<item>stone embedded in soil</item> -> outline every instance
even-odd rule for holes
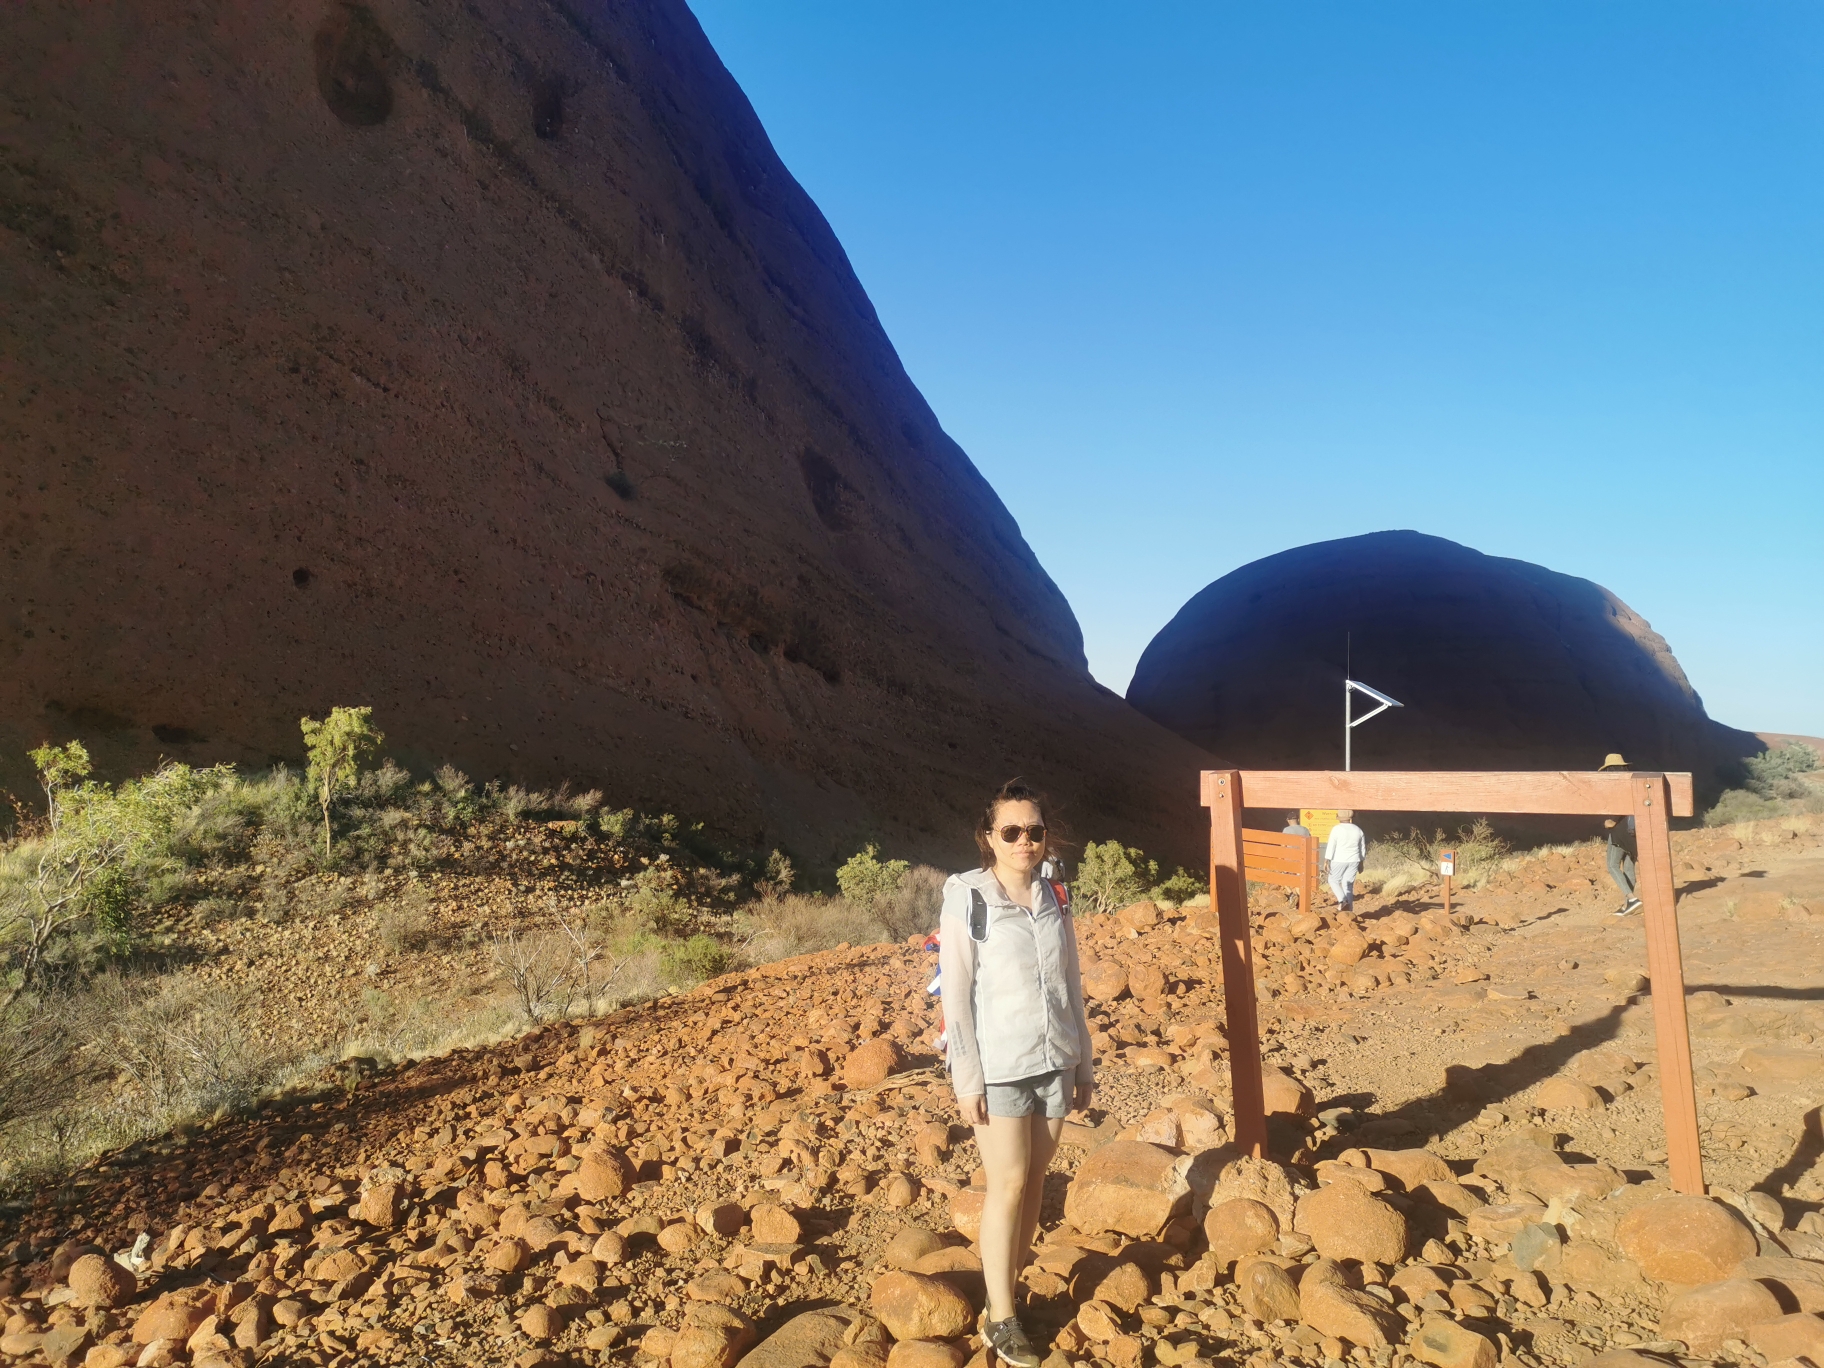
[[[1134,1141],[1114,1141],[1094,1151],[1084,1160],[1066,1192],[1065,1219],[1078,1230],[1087,1233],[1115,1231],[1142,1238],[1160,1235],[1173,1218],[1188,1207],[1191,1189],[1186,1177],[1193,1156],[1174,1154],[1163,1148]]]
[[[790,1210],[776,1203],[760,1203],[753,1207],[749,1215],[753,1241],[762,1244],[797,1244],[803,1237],[802,1223]]]
[[[586,1154],[572,1176],[575,1191],[583,1201],[593,1203],[622,1196],[631,1188],[635,1179],[634,1169],[618,1150],[598,1150]]]
[[[965,1333],[973,1323],[973,1313],[968,1299],[950,1283],[937,1277],[904,1271],[892,1271],[875,1280],[870,1293],[870,1309],[896,1340],[952,1338]]]
[[[1245,1313],[1264,1322],[1299,1319],[1301,1306],[1299,1291],[1286,1269],[1272,1259],[1259,1257],[1249,1257],[1237,1262],[1234,1278],[1238,1296]]]
[[[87,1254],[76,1260],[69,1270],[68,1278],[73,1303],[79,1307],[112,1308],[131,1300],[137,1292],[139,1282],[133,1273],[111,1258],[100,1254]]]
[[[1161,919],[1158,905],[1151,901],[1140,901],[1123,907],[1116,912],[1116,920],[1124,927],[1131,930],[1143,932],[1157,925]]]
[[[883,1258],[890,1269],[899,1270],[909,1269],[921,1259],[945,1247],[942,1237],[935,1232],[914,1226],[907,1226],[901,1228],[888,1242],[883,1253]]]
[[[169,1292],[160,1296],[142,1311],[133,1324],[132,1339],[143,1346],[159,1340],[187,1341],[210,1313],[207,1308],[212,1299],[207,1288],[192,1287]]]
[[[1213,1205],[1206,1216],[1203,1225],[1209,1251],[1224,1270],[1242,1257],[1272,1248],[1280,1235],[1279,1220],[1271,1208],[1259,1201],[1248,1198],[1236,1198]]]
[[[1496,1346],[1482,1334],[1441,1316],[1427,1316],[1413,1336],[1409,1347],[1414,1356],[1439,1368],[1496,1368],[1499,1356]]]
[[[1121,1262],[1109,1271],[1094,1288],[1091,1298],[1116,1307],[1132,1315],[1153,1296],[1153,1285],[1143,1270],[1133,1262]]]
[[[493,1271],[504,1274],[518,1273],[530,1266],[532,1259],[531,1247],[524,1241],[517,1238],[508,1238],[499,1241],[491,1248],[485,1258],[486,1266]]]
[[[1308,1088],[1282,1071],[1269,1067],[1262,1070],[1263,1096],[1265,1111],[1268,1116],[1281,1115],[1308,1118],[1316,1115],[1315,1095]]]
[[[695,1212],[695,1218],[700,1229],[707,1235],[730,1236],[736,1234],[747,1221],[748,1217],[739,1204],[731,1202],[705,1203]]]
[[[1409,1232],[1405,1216],[1353,1182],[1337,1182],[1299,1198],[1292,1228],[1309,1236],[1321,1256],[1332,1259],[1397,1264],[1405,1258]]]
[[[358,1208],[358,1219],[369,1225],[381,1228],[392,1228],[402,1221],[411,1196],[404,1182],[392,1180],[369,1182],[362,1192]]]
[[[1422,1184],[1433,1181],[1454,1182],[1456,1176],[1441,1158],[1422,1148],[1387,1150],[1370,1148],[1362,1151],[1372,1169],[1397,1179],[1402,1188],[1409,1192],[1416,1190]]]
[[[564,1319],[561,1312],[550,1306],[542,1303],[536,1303],[521,1314],[518,1324],[521,1330],[534,1341],[544,1341],[554,1338],[563,1331]]]
[[[1754,1349],[1773,1361],[1806,1358],[1816,1363],[1824,1363],[1824,1319],[1814,1314],[1799,1312],[1781,1316],[1750,1326],[1742,1337]]]
[[[1541,1083],[1534,1094],[1535,1104],[1545,1111],[1575,1111],[1592,1112],[1605,1110],[1606,1104],[1600,1093],[1589,1084],[1565,1077],[1552,1077]]]
[[[985,1188],[972,1185],[952,1193],[947,1204],[953,1227],[971,1243],[978,1243],[983,1206],[986,1195]]]
[[[845,1338],[859,1314],[851,1307],[839,1306],[803,1312],[788,1320],[764,1340],[748,1351],[740,1360],[740,1368],[824,1368],[845,1346]]]
[[[1754,1045],[1742,1051],[1738,1060],[1741,1067],[1749,1073],[1768,1081],[1791,1082],[1814,1081],[1824,1076],[1824,1050],[1792,1046]]]
[[[1128,972],[1125,966],[1114,960],[1094,960],[1085,958],[1080,965],[1081,980],[1086,998],[1098,1002],[1114,1002],[1128,990]]]
[[[669,1353],[671,1368],[730,1368],[756,1337],[755,1324],[746,1316],[727,1307],[708,1303],[695,1303],[689,1307]]]
[[[943,1340],[913,1340],[894,1343],[886,1359],[887,1368],[962,1368],[968,1357],[962,1348]]]
[[[1728,1278],[1742,1261],[1758,1254],[1758,1240],[1744,1219],[1725,1204],[1695,1195],[1674,1195],[1648,1201],[1628,1212],[1617,1224],[1615,1238],[1618,1245],[1649,1279],[1689,1285],[1710,1283]]]
[[[1775,1295],[1759,1282],[1751,1279],[1731,1279],[1691,1289],[1672,1298],[1666,1305],[1658,1327],[1662,1338],[1682,1341],[1695,1353],[1706,1354],[1721,1347],[1725,1340],[1745,1338],[1750,1328],[1780,1318],[1784,1311]]]
[[[1078,1308],[1075,1322],[1086,1338],[1095,1343],[1105,1343],[1121,1334],[1120,1320],[1114,1309],[1106,1304],[1091,1299],[1083,1302]]]
[[[1298,1286],[1299,1316],[1305,1323],[1322,1334],[1372,1348],[1396,1342],[1404,1328],[1404,1321],[1387,1305],[1369,1294],[1350,1287],[1340,1264],[1331,1258],[1321,1258],[1306,1267]]]
[[[866,1088],[876,1086],[905,1067],[905,1055],[898,1042],[889,1037],[878,1036],[863,1042],[852,1051],[843,1063],[842,1079],[850,1088]]]
[[[1187,1177],[1197,1197],[1200,1208],[1207,1208],[1228,1200],[1246,1198],[1261,1202],[1273,1211],[1283,1231],[1292,1228],[1298,1194],[1308,1186],[1297,1170],[1270,1160],[1239,1154],[1230,1147],[1196,1155]]]
[[[1558,1227],[1550,1222],[1537,1222],[1524,1227],[1515,1234],[1511,1242],[1510,1259],[1522,1271],[1556,1268],[1561,1260],[1562,1240]]]

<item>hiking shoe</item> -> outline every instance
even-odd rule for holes
[[[1630,898],[1616,913],[1617,917],[1629,915],[1641,909],[1643,905],[1639,898]]]
[[[990,1349],[1006,1364],[1014,1368],[1039,1368],[1042,1359],[1030,1342],[1017,1316],[991,1323],[984,1312],[977,1327]]]

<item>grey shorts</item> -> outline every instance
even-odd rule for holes
[[[1012,1082],[986,1084],[986,1105],[989,1116],[1021,1118],[1038,1114],[1050,1119],[1063,1119],[1070,1109],[1074,1088],[1072,1071],[1060,1070]]]

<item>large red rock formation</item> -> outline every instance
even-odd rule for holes
[[[1179,734],[1239,764],[1256,767],[1341,768],[1345,645],[1352,640],[1354,676],[1404,703],[1354,731],[1355,765],[1380,769],[1593,769],[1613,750],[1639,768],[1691,770],[1700,788],[1712,792],[1733,772],[1737,758],[1760,750],[1759,739],[1712,722],[1663,638],[1612,593],[1589,581],[1410,531],[1391,531],[1304,546],[1258,560],[1220,578],[1193,597],[1146,648],[1129,688],[1128,701]],[[1357,716],[1375,705],[1358,697]]]
[[[1195,752],[1090,680],[1073,615],[1004,508],[911,385],[829,226],[779,162],[752,111],[680,0],[569,4],[257,3],[193,7],[30,0],[8,8],[0,60],[0,749],[17,788],[25,745],[83,734],[116,770],[156,756],[263,761],[299,753],[298,716],[366,703],[406,756],[524,780],[599,782],[613,801],[677,808],[744,840],[791,843],[819,862],[875,835],[907,852],[955,860],[970,848],[960,829],[985,786],[1020,771],[1052,785],[1081,836],[1117,834],[1186,856],[1197,825]]]

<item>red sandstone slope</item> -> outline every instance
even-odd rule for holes
[[[1179,856],[1196,828],[1195,752],[1090,681],[1073,615],[1004,508],[912,387],[829,226],[779,162],[752,111],[682,3],[425,6],[260,3],[172,13],[144,2],[82,7],[39,0],[9,10],[0,73],[0,497],[0,752],[16,785],[22,746],[81,733],[115,766],[166,755],[262,761],[297,753],[299,714],[365,702],[409,756],[522,779],[599,781],[615,802],[677,807],[752,841],[785,841],[821,860],[874,833],[934,858],[960,854],[953,830],[985,785],[1022,770],[1052,785],[1086,838],[1119,832]]]

